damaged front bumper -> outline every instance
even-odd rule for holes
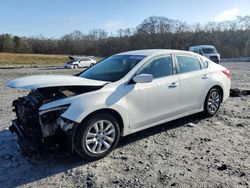
[[[16,112],[17,119],[13,120],[12,124],[9,128],[10,131],[18,136],[18,143],[21,149],[24,153],[39,152],[44,149],[49,150],[59,149],[64,148],[71,152],[73,151],[73,147],[74,135],[78,123],[72,121],[62,117],[60,115],[68,109],[69,105],[66,105],[44,111],[38,111],[40,105],[33,104],[28,98],[19,98],[12,103],[14,107],[13,111]]]
[[[53,135],[48,137],[43,137],[40,139],[35,139],[26,134],[23,128],[20,124],[17,119],[16,119],[12,121],[12,125],[8,128],[11,132],[16,134],[18,139],[17,140],[19,146],[23,153],[27,154],[30,153],[38,152],[42,152],[42,150],[54,150],[63,149],[71,153],[73,153],[74,149],[74,139],[75,131],[78,125],[78,123],[73,123],[71,128],[66,130],[66,131],[61,130],[57,131],[58,132]]]
[[[20,138],[24,138],[25,133],[24,132],[22,128],[19,124],[17,119],[16,119],[12,121],[12,124],[9,128],[9,129],[12,133],[16,133],[16,135]]]
[[[40,149],[41,145],[42,144],[37,141],[33,141],[35,140],[29,138],[27,134],[25,134],[25,132],[22,127],[19,123],[17,119],[16,119],[12,121],[12,125],[9,128],[9,129],[11,132],[16,134],[18,139],[17,140],[18,145],[22,152],[26,154],[36,152]]]

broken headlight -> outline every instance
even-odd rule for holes
[[[64,125],[62,121],[63,119],[63,118],[59,116],[62,114],[69,108],[70,104],[66,105],[60,106],[53,108],[44,110],[39,112],[39,120],[41,125],[43,136],[46,137],[50,136],[55,134],[57,129],[59,128],[59,126],[64,130],[68,128],[68,126]]]

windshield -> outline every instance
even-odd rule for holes
[[[202,48],[203,53],[206,54],[214,54],[218,53],[216,49],[214,48]]]
[[[98,63],[94,66],[88,69],[81,74],[80,73],[80,77],[97,80],[114,82],[121,79],[123,77],[138,63],[146,57],[147,56],[137,55],[114,55]]]

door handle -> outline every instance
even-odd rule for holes
[[[202,76],[202,79],[207,79],[208,77],[208,75],[206,74]]]
[[[169,88],[174,88],[178,86],[178,83],[174,82],[172,82],[170,86],[169,84]]]

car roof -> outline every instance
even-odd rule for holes
[[[147,49],[143,50],[138,50],[123,52],[115,55],[140,55],[149,56],[154,55],[160,53],[173,53],[182,52],[189,53],[191,52],[180,50],[164,49]]]
[[[216,48],[212,45],[197,45],[195,46],[190,46],[190,48]]]

